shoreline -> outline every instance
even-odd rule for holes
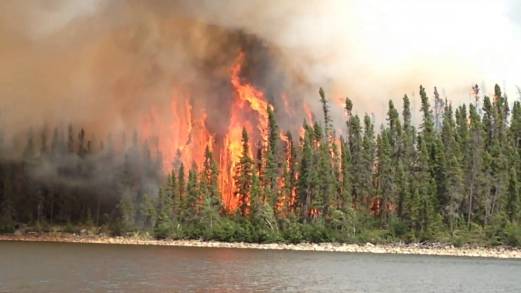
[[[217,248],[253,249],[264,250],[279,250],[302,251],[333,252],[387,254],[418,255],[472,257],[497,258],[500,259],[521,259],[521,249],[509,247],[472,247],[468,246],[458,247],[436,243],[430,244],[405,244],[401,243],[391,244],[374,244],[370,243],[362,244],[324,243],[301,243],[297,244],[271,243],[262,244],[256,243],[232,242],[205,241],[199,240],[162,240],[148,239],[136,237],[114,237],[94,235],[83,235],[59,233],[57,234],[28,234],[22,235],[8,234],[0,235],[0,241],[45,242],[91,244],[128,245],[155,246],[186,247]]]

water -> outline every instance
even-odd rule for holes
[[[474,258],[394,255],[349,254],[345,253],[275,251],[228,249],[79,244],[0,242],[0,292],[176,292],[181,291],[248,292],[252,291],[343,292],[521,292],[521,261]]]

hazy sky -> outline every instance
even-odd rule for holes
[[[381,114],[388,98],[399,99],[405,93],[411,94],[418,91],[419,84],[424,84],[432,93],[432,87],[436,86],[453,101],[470,101],[471,84],[479,83],[489,94],[496,82],[505,87],[511,98],[517,97],[516,85],[521,85],[521,1],[511,0],[393,0],[375,0],[241,1],[234,0],[216,1],[158,1],[148,2],[130,0],[24,1],[6,0],[0,2],[0,61],[8,65],[0,68],[0,83],[6,85],[0,93],[4,108],[15,105],[20,109],[31,106],[33,100],[41,98],[30,94],[31,84],[45,84],[51,78],[70,79],[70,92],[62,92],[62,84],[56,88],[47,85],[48,101],[60,96],[72,96],[73,90],[79,87],[85,96],[103,96],[95,79],[110,78],[93,69],[92,62],[82,54],[91,50],[104,37],[111,35],[105,32],[136,21],[144,22],[158,16],[164,18],[180,16],[256,34],[277,47],[287,56],[287,63],[302,71],[314,86],[322,86],[335,98],[352,97],[359,112],[374,112]],[[39,72],[54,67],[41,59],[59,60],[63,54],[71,64],[78,61],[74,66],[67,67],[57,64],[61,72],[48,75]],[[98,64],[112,66],[110,71],[120,73],[128,70],[125,62],[111,65],[112,57],[100,62],[97,55],[88,55]],[[84,97],[79,103],[70,102],[69,107],[76,105],[83,110],[88,108]],[[36,110],[21,111],[27,116]],[[25,100],[21,100],[16,93],[23,93]],[[70,74],[67,70],[77,70],[79,74]],[[110,80],[102,84],[110,87]],[[316,99],[316,92],[308,98]],[[37,52],[36,47],[46,50]],[[158,52],[166,56],[167,52]]]
[[[432,73],[436,76],[441,75],[439,65],[453,64],[477,70],[468,77],[479,77],[486,82],[505,82],[511,86],[521,82],[518,72],[521,67],[521,0],[407,0],[289,1],[226,1],[180,1],[191,3],[183,6],[193,8],[189,13],[205,18],[209,21],[231,26],[242,27],[267,36],[286,47],[299,46],[303,43],[313,44],[314,53],[321,57],[334,55],[334,63],[344,63],[336,46],[349,52],[339,52],[378,73],[387,73],[388,69],[395,73],[405,74],[415,71]],[[94,13],[103,1],[97,0],[55,1],[55,5],[42,6],[33,25],[36,36],[58,30],[76,17]],[[438,65],[432,68],[424,68],[434,63]]]

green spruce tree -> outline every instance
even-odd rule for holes
[[[235,177],[234,177],[236,189],[235,193],[239,200],[239,211],[241,216],[246,217],[249,213],[249,204],[251,192],[253,171],[254,167],[254,163],[250,156],[249,139],[248,134],[245,128],[243,128],[242,133],[242,140],[241,138],[242,149],[241,156],[238,163],[235,167]]]

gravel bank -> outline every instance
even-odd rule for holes
[[[521,249],[517,248],[503,247],[456,247],[449,245],[435,244],[376,244],[366,243],[365,245],[332,243],[310,243],[290,244],[276,243],[266,244],[246,243],[238,242],[232,243],[211,241],[189,240],[158,240],[135,237],[118,237],[82,235],[58,233],[56,234],[35,234],[13,235],[0,235],[0,241],[17,241],[50,242],[81,243],[132,245],[145,245],[191,247],[232,248],[251,249],[278,250],[311,251],[338,252],[363,253],[388,254],[403,254],[426,255],[451,256],[484,257],[521,259]]]

